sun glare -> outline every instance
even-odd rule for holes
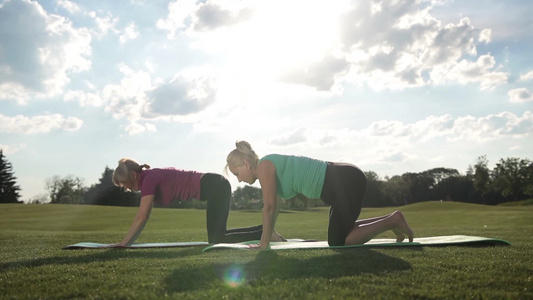
[[[253,17],[245,22],[226,29],[221,29],[211,36],[211,40],[206,43],[205,39],[202,46],[221,51],[227,64],[227,67],[246,74],[256,79],[275,80],[281,73],[289,68],[315,61],[321,60],[326,52],[335,49],[338,39],[336,27],[338,26],[338,16],[345,8],[344,1],[333,2],[327,1],[286,1],[279,5],[274,5],[270,1],[257,3],[253,8]]]
[[[242,267],[243,266],[237,265],[230,265],[225,271],[223,277],[224,282],[230,287],[232,288],[236,288],[242,285],[246,280],[246,276],[245,272]]]

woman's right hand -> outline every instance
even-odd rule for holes
[[[264,247],[261,242],[257,244],[248,244],[249,248],[253,249],[264,250],[268,249],[268,247]]]

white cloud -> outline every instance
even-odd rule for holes
[[[403,122],[394,120],[387,120],[376,122],[370,125],[367,130],[370,136],[381,137],[388,137],[423,140],[428,140],[435,137],[449,135],[454,132],[454,121],[451,115],[443,115],[441,116],[428,116],[427,118],[411,124],[404,124]]]
[[[393,157],[397,158],[402,157],[401,152],[404,158],[414,157],[415,153],[420,152],[419,147],[426,147],[430,144],[445,141],[447,147],[467,142],[472,143],[486,143],[490,141],[502,140],[506,138],[525,138],[533,135],[533,114],[527,111],[521,116],[508,112],[489,115],[482,117],[466,116],[454,118],[450,115],[430,116],[422,120],[412,123],[390,120],[385,120],[373,123],[366,129],[349,133],[341,133],[337,140],[355,140],[366,145],[366,149],[379,149],[379,156],[389,160]],[[336,136],[337,133],[330,131],[329,135]]]
[[[153,124],[149,123],[145,123],[141,124],[140,122],[131,121],[130,124],[125,127],[126,132],[130,135],[134,135],[142,133],[147,131],[150,132],[156,132],[157,130],[156,126]]]
[[[325,135],[321,137],[318,141],[318,144],[321,145],[326,145],[337,142],[337,138],[333,136],[327,135],[329,134],[325,134]]]
[[[128,25],[124,30],[123,34],[120,35],[119,38],[120,43],[124,43],[135,39],[139,36],[139,33],[134,23],[132,22],[128,24]]]
[[[111,84],[107,85],[102,89],[101,96],[107,104],[106,111],[110,111],[115,118],[126,118],[130,120],[139,120],[146,104],[145,92],[152,89],[152,80],[149,73],[142,71],[135,71],[125,65],[120,65],[119,68],[123,75],[124,76],[119,84]]]
[[[454,135],[448,137],[451,139],[459,139],[483,141],[496,139],[502,137],[525,137],[533,134],[533,114],[527,110],[521,117],[509,112],[503,112],[496,114],[485,116],[487,117],[476,118],[472,116],[461,117],[455,120],[453,129]]]
[[[490,30],[479,30],[472,26],[468,18],[462,18],[458,24],[448,24],[444,26],[436,19],[430,15],[431,4],[424,6],[418,1],[387,2],[387,9],[372,10],[372,6],[358,5],[344,15],[341,28],[345,50],[352,62],[352,71],[349,77],[354,82],[366,83],[373,88],[379,90],[386,88],[399,89],[427,84],[441,84],[451,81],[456,81],[463,84],[471,82],[480,83],[483,90],[507,82],[508,74],[491,70],[495,67],[494,57],[488,55],[483,55],[473,62],[463,58],[477,56],[477,42],[490,42]],[[424,72],[430,73],[430,79],[424,78]]]
[[[145,61],[144,64],[145,68],[151,72],[151,73],[155,73],[157,69],[158,66],[155,64],[152,57],[148,57]]]
[[[526,88],[519,88],[511,90],[508,92],[509,100],[510,102],[517,103],[533,102],[533,93],[532,93]]]
[[[395,162],[404,161],[408,158],[406,154],[401,152],[394,152],[390,153],[384,154],[382,158],[381,157],[381,161],[386,162]]]
[[[120,31],[116,27],[117,23],[118,25],[119,18],[113,16],[112,12],[108,12],[99,10],[100,11],[92,11],[86,14],[95,21],[96,29],[92,29],[91,31],[94,36],[100,39],[107,35],[110,32],[117,34]]]
[[[181,30],[187,27],[191,17],[196,9],[197,9],[196,0],[184,0],[180,1],[176,0],[168,4],[168,8],[169,12],[166,19],[161,19],[157,21],[157,27],[164,30],[168,30],[167,36],[172,39],[180,29]]]
[[[37,2],[23,1],[6,1],[0,7],[0,28],[9,28],[9,31],[1,31],[0,36],[0,49],[3,49],[3,56],[7,59],[0,61],[0,99],[14,99],[21,103],[26,103],[30,98],[48,97],[60,94],[63,88],[70,80],[68,76],[70,72],[79,72],[89,70],[92,62],[87,58],[91,55],[91,37],[86,29],[75,29],[67,19],[60,16],[47,14]]]
[[[521,81],[526,81],[533,80],[533,71],[530,71],[526,73],[521,75],[520,78]]]
[[[69,90],[65,94],[64,93],[63,100],[68,102],[70,101],[74,101],[79,103],[81,107],[88,106],[96,106],[94,107],[102,106],[104,101],[99,95],[90,92],[86,92],[81,90]]]
[[[253,14],[253,10],[238,1],[218,0],[213,0],[204,2],[195,0],[177,0],[168,4],[168,8],[169,12],[166,19],[158,19],[157,24],[158,28],[168,31],[167,37],[174,38],[177,33],[181,31],[191,31],[206,32],[233,25],[249,20]]]
[[[251,9],[232,6],[230,4],[236,4],[239,2],[231,1],[218,1],[208,1],[198,5],[193,17],[194,22],[192,28],[198,31],[207,31],[214,30],[221,27],[230,26],[248,20],[253,13]]]
[[[435,83],[456,82],[461,84],[478,83],[481,85],[481,89],[486,90],[486,89],[490,90],[496,86],[507,82],[509,74],[502,72],[492,71],[495,65],[494,57],[487,55],[481,55],[476,62],[471,62],[466,60],[462,60],[450,68],[447,66],[435,68],[431,73],[431,78]]]
[[[428,1],[412,0],[374,3],[360,2],[351,6],[344,1],[331,5],[331,1],[302,2],[293,0],[290,4],[274,1],[264,5],[255,2],[215,1],[202,2],[190,0],[170,2],[168,18],[159,20],[158,26],[173,37],[179,32],[183,32],[193,39],[193,45],[201,50],[229,53],[232,66],[263,81],[267,75],[272,79],[293,84],[306,85],[319,91],[338,90],[340,83],[350,83],[369,86],[374,89],[399,89],[452,82],[480,84],[482,89],[491,89],[506,82],[509,75],[498,70],[494,58],[489,54],[478,55],[477,44],[491,41],[491,28],[477,29],[468,18],[463,18],[456,24],[443,24],[431,15],[431,11],[438,1]],[[216,35],[211,32],[223,28]]]
[[[199,112],[203,110],[210,105],[214,103],[217,91],[217,86],[216,79],[212,75],[205,71],[196,70],[196,71],[187,70],[176,75],[172,80],[167,83],[163,83],[147,93],[148,101],[145,117],[150,118],[161,116],[181,116]]]
[[[200,67],[187,69],[175,75],[173,79],[167,82],[152,79],[149,73],[144,71],[136,71],[125,65],[120,65],[120,70],[124,76],[119,84],[108,84],[102,90],[101,95],[102,99],[107,105],[106,109],[117,119],[126,118],[132,123],[125,129],[131,134],[139,133],[145,130],[156,130],[155,125],[140,125],[138,121],[153,119],[167,119],[177,120],[181,117],[201,112],[214,103],[218,88],[216,76],[209,70]]]
[[[383,121],[375,122],[369,126],[369,130],[371,135],[378,136],[402,136],[406,135],[404,124],[400,121],[385,120]]]
[[[399,168],[415,171],[419,168],[426,168],[430,165],[438,166],[444,162],[446,167],[467,167],[466,163],[462,165],[453,162],[470,159],[487,152],[500,153],[509,149],[518,149],[517,144],[528,147],[523,141],[533,137],[533,112],[527,111],[521,115],[505,112],[478,117],[468,116],[453,117],[449,115],[432,116],[413,122],[406,122],[394,120],[385,120],[373,123],[366,128],[358,129],[322,129],[307,127],[305,132],[314,134],[306,134],[306,139],[294,144],[287,143],[276,145],[270,142],[256,147],[263,153],[279,151],[283,153],[305,155],[327,160],[349,162],[355,163],[365,168],[390,174]],[[285,134],[280,128],[281,136],[278,141],[288,140],[293,135],[297,136],[298,130]],[[329,143],[319,143],[326,138]],[[472,146],[465,148],[465,144]],[[261,138],[255,135],[256,140]],[[471,151],[484,151],[476,153]]]
[[[0,148],[3,152],[4,155],[9,155],[14,154],[23,149],[26,147],[26,144],[22,143],[24,144],[12,145],[6,145],[0,144]]]
[[[59,114],[43,115],[30,117],[19,115],[11,117],[0,114],[0,132],[14,133],[19,134],[33,134],[46,133],[57,129],[61,129],[67,131],[75,131],[82,127],[83,121],[80,119],[73,117],[65,117]]]
[[[479,39],[480,42],[483,42],[487,44],[491,41],[491,37],[492,33],[491,29],[483,29],[480,34]]]
[[[348,73],[349,66],[344,58],[328,57],[323,57],[320,61],[307,63],[305,67],[295,68],[290,69],[280,76],[280,79],[285,82],[297,84],[302,84],[313,87],[320,91],[328,91],[335,85],[336,79]]]
[[[299,128],[292,132],[290,132],[280,137],[274,138],[267,142],[269,143],[278,146],[286,146],[295,144],[307,141],[307,138],[306,133],[307,129],[302,127],[303,128]]]
[[[78,5],[71,1],[65,0],[56,0],[57,2],[58,7],[60,7],[72,14],[76,13],[80,11],[80,9]]]

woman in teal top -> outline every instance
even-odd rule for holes
[[[395,211],[387,215],[368,219],[357,220],[360,214],[367,184],[366,177],[360,169],[351,164],[327,162],[306,157],[273,154],[265,156],[260,160],[247,141],[238,141],[234,150],[229,153],[226,167],[240,180],[252,185],[258,179],[262,189],[264,205],[263,210],[263,230],[260,243],[249,246],[264,249],[268,248],[277,216],[277,208],[278,198],[289,199],[299,193],[309,198],[320,199],[331,206],[328,230],[328,245],[333,246],[352,245],[363,244],[385,231],[391,230],[397,235],[397,242],[402,242],[407,234],[409,241],[413,241],[413,233],[401,212]]]

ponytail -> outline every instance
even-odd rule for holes
[[[118,186],[123,183],[132,181],[131,172],[139,173],[144,170],[150,169],[150,166],[146,164],[141,165],[135,161],[127,158],[123,158],[119,160],[117,168],[114,170],[112,178],[114,185]]]

